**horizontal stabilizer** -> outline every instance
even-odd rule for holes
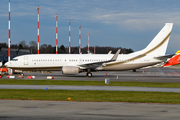
[[[175,54],[171,54],[171,55],[162,56],[156,57],[154,57],[154,59],[163,60],[165,61],[169,58],[173,57]]]

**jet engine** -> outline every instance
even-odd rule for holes
[[[62,69],[62,74],[65,74],[67,75],[70,74],[68,75],[72,74],[76,74],[80,73],[80,71],[79,67],[75,66],[63,66]]]

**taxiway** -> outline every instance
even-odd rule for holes
[[[86,73],[82,73],[75,75],[63,75],[61,71],[55,71],[51,73],[39,72],[24,72],[24,76],[25,75],[23,79],[27,79],[27,76],[35,76],[35,79],[32,80],[43,80],[47,79],[47,76],[53,76],[54,78],[54,80],[81,80],[86,81],[84,80],[93,81],[103,81],[107,78],[108,78],[112,81],[127,81],[146,82],[155,82],[174,83],[180,83],[180,67],[171,67],[169,68],[153,68],[143,69],[139,69],[135,72],[129,71],[107,71],[93,72],[93,77],[88,78],[88,77],[84,76],[86,75]],[[16,73],[15,77],[17,77],[14,79],[21,79],[23,78],[18,78],[18,76]],[[2,77],[5,79],[8,77],[4,76]]]
[[[139,103],[129,103],[107,102],[76,102],[68,101],[70,102],[60,101],[49,101],[27,100],[0,100],[0,107],[1,105],[0,114],[0,120],[32,120],[47,119],[45,120],[53,119],[57,119],[66,120],[70,119],[77,120],[85,120],[83,119],[90,120],[118,120],[122,119],[131,120],[165,120],[179,120],[180,118],[180,105],[174,104],[161,104]]]
[[[71,119],[77,120],[81,119],[102,120],[100,119],[107,120],[111,119],[117,120],[121,119],[142,120],[146,119],[149,120],[155,119],[153,120],[180,120],[180,104],[164,104],[142,103],[133,103],[111,102],[89,102],[57,101],[49,101],[27,100],[0,100],[0,120],[26,120],[33,119],[31,120],[44,119],[60,119],[64,120]],[[35,76],[35,80],[40,80],[46,79],[47,76],[54,76],[55,80],[80,80],[87,81],[85,80],[91,81],[89,80],[96,81],[104,81],[106,77],[113,81],[127,81],[150,82],[178,83],[180,83],[180,67],[174,67],[172,68],[155,68],[145,69],[145,71],[141,69],[137,70],[137,72],[128,71],[116,72],[99,72],[93,73],[93,77],[89,78],[85,77],[85,73],[81,73],[78,75],[66,76],[61,74],[61,72],[44,73],[36,72],[25,72],[25,76],[23,79],[27,80],[26,76],[32,75]],[[70,89],[79,90],[80,86],[70,86],[40,85],[34,85],[30,86],[22,85],[12,85],[14,86],[9,85],[0,85],[1,89],[15,89],[19,89],[23,87],[22,89],[33,89],[46,89],[48,86],[48,89]],[[138,91],[141,89],[144,91],[148,90],[152,91],[171,92],[179,92],[180,88],[157,88],[131,87],[114,87],[108,86],[100,87],[94,86],[100,90],[114,90],[133,91]],[[91,86],[86,86],[85,88],[81,88],[83,90],[92,89]],[[16,80],[21,79],[17,77],[19,75],[16,75]],[[170,91],[174,89],[176,91]],[[10,86],[10,88],[6,87]]]

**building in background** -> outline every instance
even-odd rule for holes
[[[31,54],[31,50],[25,49],[15,49],[11,48],[11,52],[10,50],[11,54],[10,59],[12,59],[17,56],[28,54]],[[0,66],[2,62],[2,65],[4,65],[4,63],[8,61],[8,48],[0,48]]]

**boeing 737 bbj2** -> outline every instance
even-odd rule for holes
[[[5,66],[12,69],[26,71],[58,71],[62,70],[62,73],[67,75],[68,74],[77,74],[86,70],[88,78],[92,76],[92,71],[106,70],[107,71],[117,71],[132,70],[141,68],[155,65],[167,61],[167,58],[171,58],[173,56],[171,55],[165,56],[166,51],[168,44],[171,32],[173,25],[173,23],[166,23],[164,27],[161,30],[149,44],[145,49],[133,53],[127,54],[119,54],[120,50],[117,51],[116,54],[62,54],[40,54],[24,55],[16,57],[12,60],[6,63]]]

